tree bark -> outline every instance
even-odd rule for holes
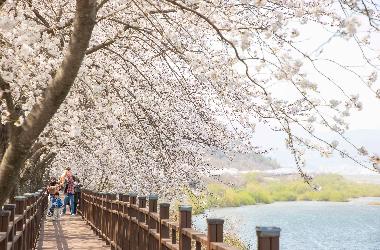
[[[14,186],[16,178],[19,174],[30,148],[56,112],[66,97],[77,75],[88,47],[92,32],[96,20],[96,0],[76,0],[76,12],[69,46],[62,63],[53,79],[49,84],[44,93],[42,100],[34,105],[21,128],[16,134],[11,135],[10,141],[2,159],[0,167],[0,207],[4,204]]]
[[[0,123],[0,164],[2,159],[8,145],[8,133],[7,126],[4,125]],[[1,122],[1,118],[0,120]]]
[[[5,4],[6,0],[0,0],[0,8]]]

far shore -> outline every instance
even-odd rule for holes
[[[242,183],[240,186],[230,186],[223,184],[214,182],[209,184],[207,189],[204,193],[195,194],[188,190],[188,198],[193,207],[194,213],[201,213],[205,210],[213,207],[238,207],[246,205],[267,204],[283,201],[319,201],[342,202],[347,202],[360,197],[380,197],[380,185],[353,181],[336,174],[327,174],[318,176],[314,178],[312,185],[308,185],[301,179],[287,178],[269,179],[262,175],[258,174],[249,173],[241,175]],[[368,201],[368,205],[380,205],[380,200]]]
[[[270,203],[259,203],[246,205],[236,206],[232,206],[222,207],[218,206],[214,207],[210,207],[204,210],[200,213],[197,214],[203,214],[210,210],[217,209],[239,208],[244,207],[256,206],[260,206],[269,205],[277,203],[300,203],[298,202],[306,203],[310,202],[311,203],[344,203],[355,202],[359,201],[370,206],[380,206],[380,197],[358,197],[343,201],[325,201],[307,200],[283,201],[277,201]],[[375,199],[372,202],[371,199]]]
[[[369,202],[368,205],[380,206],[380,202]]]

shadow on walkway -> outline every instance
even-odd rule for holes
[[[56,249],[60,250],[75,249],[92,249],[90,250],[110,249],[110,247],[105,245],[105,242],[101,240],[96,236],[88,225],[82,220],[80,216],[70,217],[72,216],[63,216],[60,221],[45,220],[44,224],[41,229],[40,240],[37,245],[37,249],[50,249],[48,250]]]

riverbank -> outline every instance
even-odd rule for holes
[[[210,183],[207,188],[207,191],[196,195],[189,191],[188,193],[189,201],[192,205],[195,213],[202,213],[206,209],[216,207],[237,207],[245,205],[266,204],[272,203],[278,201],[325,201],[346,202],[353,198],[364,197],[380,197],[380,185],[375,184],[359,183],[345,179],[344,177],[334,174],[328,174],[317,176],[312,182],[319,186],[318,191],[313,190],[308,184],[304,183],[302,179],[268,179],[256,174],[250,173],[241,176],[244,180],[243,185],[236,187],[232,187],[218,183]]]

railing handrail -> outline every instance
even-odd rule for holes
[[[44,216],[44,212],[47,206],[47,196],[43,188],[34,193],[26,193],[22,196],[17,196],[10,200],[10,204],[5,204],[0,211],[0,250],[15,249],[27,249],[27,250],[36,248],[36,246],[39,236],[42,219]]]
[[[210,250],[235,250],[236,248],[223,243],[223,219],[207,219],[208,229],[206,234],[197,231],[192,228],[192,210],[191,206],[179,206],[178,222],[169,221],[169,210],[170,204],[166,203],[160,203],[158,212],[158,198],[156,195],[137,197],[137,194],[118,194],[118,200],[116,194],[104,193],[98,193],[88,190],[83,190],[81,194],[80,205],[78,210],[94,231],[110,245],[112,249],[145,249],[154,250],[158,249],[185,250],[189,250],[195,248],[197,250],[205,247]],[[279,232],[277,236],[266,238],[263,240],[269,240],[269,249],[274,250],[278,244]]]
[[[114,249],[161,249],[184,250],[191,249],[191,245],[195,243],[196,249],[201,249],[201,244],[209,249],[230,250],[237,249],[224,243],[223,242],[223,220],[208,220],[208,234],[206,235],[191,228],[191,219],[192,211],[191,206],[179,206],[179,223],[169,221],[169,203],[160,203],[160,208],[158,213],[157,196],[142,197],[138,197],[134,194],[119,194],[119,199],[116,199],[116,194],[102,193],[97,193],[87,190],[82,190],[81,195],[79,210],[85,220],[89,223],[96,233],[106,241]]]

